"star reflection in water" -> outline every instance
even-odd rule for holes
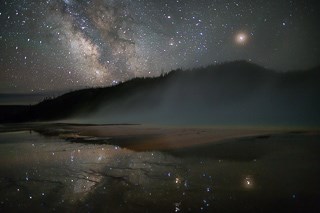
[[[248,175],[248,176],[245,177],[243,181],[243,186],[247,189],[253,189],[254,187],[254,181],[253,177]]]
[[[2,178],[0,184],[0,188],[10,187],[14,188],[11,194],[7,193],[5,197],[1,197],[3,201],[2,205],[12,205],[17,198],[17,194],[22,197],[19,201],[22,206],[32,205],[32,209],[38,204],[40,207],[45,200],[55,206],[68,206],[66,202],[72,205],[90,199],[89,195],[94,197],[93,194],[98,192],[105,191],[109,193],[113,193],[118,189],[113,185],[120,184],[126,190],[137,187],[135,192],[139,193],[142,191],[152,196],[154,195],[159,196],[163,193],[162,187],[167,188],[174,188],[172,184],[179,187],[182,183],[184,172],[180,165],[180,161],[171,156],[158,152],[135,152],[127,149],[123,149],[117,146],[69,143],[59,139],[45,138],[36,134],[31,135],[30,144],[28,138],[30,135],[25,132],[20,135],[22,140],[28,141],[24,143],[15,143],[1,144],[1,148],[3,154],[0,158],[3,163],[1,169],[1,174],[8,174],[9,178]],[[123,192],[128,199],[136,199],[131,198],[131,190]],[[7,165],[14,165],[14,168]],[[109,197],[113,196],[108,193]],[[168,176],[163,174],[171,174]],[[25,199],[23,194],[26,194]]]
[[[292,199],[286,204],[291,205],[291,201],[300,202],[302,198],[301,189],[307,189],[312,192],[318,183],[317,178],[312,179],[304,174],[308,171],[302,168],[304,172],[293,173],[296,169],[295,164],[270,164],[269,158],[250,161],[215,158],[210,153],[209,157],[188,154],[180,156],[174,153],[155,151],[137,152],[116,146],[110,145],[99,145],[80,143],[71,143],[55,138],[45,138],[35,133],[31,135],[26,132],[15,132],[5,136],[0,133],[0,141],[12,140],[0,143],[0,188],[4,193],[0,193],[0,212],[22,211],[29,208],[35,212],[44,211],[51,211],[78,212],[78,210],[90,212],[144,212],[148,211],[153,212],[215,212],[222,212],[227,207],[232,212],[237,212],[241,207],[246,212],[252,212],[252,208],[263,209],[268,209],[270,201]],[[292,157],[292,152],[287,152],[287,155],[274,153],[273,158],[296,160]],[[316,170],[319,161],[314,161],[315,158],[311,158],[303,165]],[[304,152],[296,152],[298,164],[306,156]],[[278,180],[274,178],[275,171],[285,177]],[[282,188],[283,184],[287,184],[286,188]],[[312,207],[319,204],[312,203]],[[302,136],[301,141],[305,141]],[[305,142],[300,145],[305,146]],[[292,174],[297,176],[292,178]],[[279,193],[274,193],[277,189]]]

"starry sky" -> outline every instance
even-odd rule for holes
[[[0,93],[36,93],[58,91],[68,91],[81,88],[106,86],[116,84],[134,77],[153,76],[178,68],[190,68],[228,61],[239,60],[248,60],[268,68],[282,71],[311,68],[320,64],[320,44],[319,15],[320,7],[317,0],[169,0],[5,0],[1,0],[0,8]]]

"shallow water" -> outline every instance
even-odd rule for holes
[[[136,152],[118,146],[71,143],[56,137],[45,137],[32,131],[0,133],[0,212],[33,211],[96,212],[254,212],[320,212],[320,158],[318,154],[320,150],[320,137],[316,134],[287,134],[273,135],[266,137],[250,137],[225,141],[215,144],[163,151]]]

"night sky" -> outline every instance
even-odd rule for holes
[[[134,77],[153,76],[178,68],[191,68],[217,63],[242,59],[254,62],[265,67],[278,70],[307,69],[320,64],[320,55],[319,4],[317,0],[248,0],[238,1],[208,0],[121,0],[11,0],[5,1],[1,0],[0,12],[0,93],[33,93],[72,90],[87,87],[108,86]]]

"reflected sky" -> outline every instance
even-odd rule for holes
[[[320,138],[316,136],[295,136],[296,142],[306,141],[308,142],[293,144],[283,151],[279,145],[278,152],[271,151],[252,160],[226,157],[219,155],[215,156],[201,155],[196,156],[189,154],[197,149],[190,148],[183,150],[183,154],[173,151],[162,152],[158,151],[138,152],[117,146],[104,144],[100,145],[77,143],[71,143],[55,137],[45,137],[33,131],[20,131],[22,132],[0,133],[0,188],[2,192],[0,196],[0,211],[23,211],[27,208],[36,211],[125,212],[163,211],[168,212],[238,212],[239,208],[244,211],[251,212],[270,210],[270,208],[282,209],[294,209],[298,204],[305,209],[316,209],[320,207],[316,202],[320,197],[320,185],[317,180],[320,174],[319,159],[313,152],[318,146],[313,142]],[[284,143],[292,140],[292,136],[280,135],[262,139],[248,139],[248,143],[244,149],[250,149],[250,143],[258,143],[264,147],[267,140],[273,140],[278,143]],[[207,145],[205,149],[215,149]],[[275,144],[271,141],[271,146]]]

